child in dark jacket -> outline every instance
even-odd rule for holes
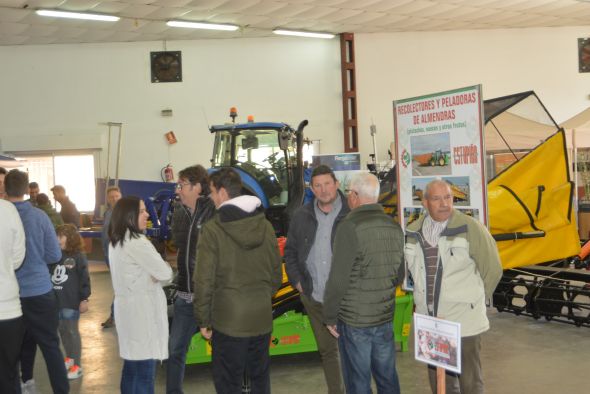
[[[87,260],[83,250],[81,238],[76,227],[71,224],[60,225],[56,230],[62,252],[62,257],[60,261],[51,267],[51,278],[58,301],[59,311],[59,332],[66,356],[65,361],[69,379],[76,379],[82,375],[81,360],[81,341],[78,326],[80,315],[88,310],[88,298],[90,294],[90,283]]]

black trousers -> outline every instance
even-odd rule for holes
[[[21,298],[21,302],[25,326],[27,333],[37,344],[41,350],[44,357],[52,389],[55,394],[67,394],[69,391],[69,384],[64,362],[64,358],[59,346],[58,327],[58,316],[57,299],[53,289],[45,294],[37,296]]]
[[[212,372],[216,392],[220,394],[241,394],[244,372],[250,378],[251,394],[270,394],[270,358],[269,353],[270,333],[253,337],[231,337],[213,329],[212,344]]]
[[[18,363],[24,332],[24,321],[22,317],[6,320],[0,320],[0,393],[16,393],[15,383],[18,379]]]

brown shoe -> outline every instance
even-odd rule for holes
[[[115,320],[111,317],[110,316],[107,320],[100,324],[104,328],[110,328],[114,326],[115,326]]]

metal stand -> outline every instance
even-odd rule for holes
[[[119,178],[120,161],[122,146],[122,123],[112,122],[108,122],[103,124],[108,126],[107,159],[104,194],[106,203],[107,191],[110,181],[110,173],[111,151],[111,146],[112,132],[116,130],[118,135],[117,148],[116,164],[115,175],[115,186],[118,186]]]

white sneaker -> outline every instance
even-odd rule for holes
[[[67,357],[65,357],[64,361],[66,370],[69,370],[74,364],[74,359]]]
[[[38,392],[36,388],[34,379],[30,379],[24,383],[21,383],[21,388],[22,394],[38,394]]]
[[[69,368],[67,375],[68,379],[73,380],[71,379],[76,379],[82,376],[82,369],[81,367],[77,365],[73,365],[73,366]]]

